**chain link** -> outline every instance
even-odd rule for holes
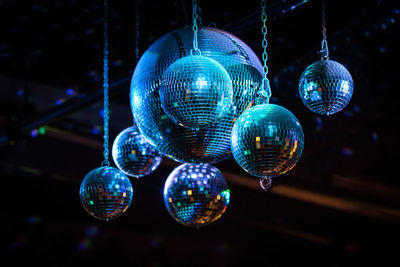
[[[320,55],[322,60],[325,60],[329,58],[329,53],[327,41],[326,28],[326,20],[325,5],[325,1],[323,0],[321,0],[321,10],[322,28],[322,36],[321,49],[319,52]]]
[[[103,69],[103,79],[104,101],[104,127],[103,125],[104,133],[103,137],[104,139],[104,145],[103,143],[104,151],[103,150],[104,161],[102,162],[102,166],[110,166],[109,157],[109,98],[108,91],[109,87],[108,66],[108,28],[108,5],[107,0],[104,0],[104,46]]]
[[[136,0],[135,3],[136,3],[135,8],[135,62],[137,64],[139,60],[139,31],[140,21],[139,12],[140,4],[140,0]]]
[[[263,79],[262,88],[260,95],[265,98],[266,98],[266,102],[269,103],[269,100],[271,96],[271,93],[269,81],[267,77],[268,71],[267,61],[268,59],[268,55],[266,50],[268,45],[267,38],[266,39],[267,33],[267,28],[266,24],[267,20],[266,7],[266,0],[261,0],[261,8],[262,12],[261,13],[262,27],[261,29],[263,37],[262,42],[263,54],[262,52],[263,68],[264,75]]]
[[[193,51],[197,52],[200,54],[201,54],[200,50],[198,47],[198,21],[197,23],[198,17],[197,11],[198,5],[197,0],[192,0],[192,16],[193,24],[192,28],[193,32],[193,50],[191,50],[191,55]]]

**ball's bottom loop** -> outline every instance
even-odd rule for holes
[[[260,180],[260,184],[261,188],[265,191],[270,191],[270,190],[272,183],[272,179],[270,178],[261,178]]]
[[[202,55],[200,49],[196,48],[194,48],[190,50],[190,55],[192,56],[196,55],[201,56]]]
[[[101,163],[101,167],[110,167],[110,163],[109,160],[105,160]]]

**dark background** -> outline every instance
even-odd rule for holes
[[[295,265],[322,266],[399,266],[400,184],[398,173],[399,134],[396,130],[398,99],[400,8],[398,1],[326,1],[328,40],[330,58],[344,64],[353,76],[355,87],[352,100],[342,112],[328,117],[317,116],[302,105],[297,92],[297,85],[300,74],[308,65],[317,60],[321,37],[320,1],[268,1],[269,76],[272,87],[273,101],[291,110],[301,122],[305,135],[304,155],[294,170],[276,180],[270,192],[260,190],[257,179],[246,174],[232,159],[216,164],[228,181],[231,190],[232,200],[225,215],[213,225],[199,230],[188,229],[174,222],[165,209],[162,197],[163,184],[167,176],[178,164],[165,158],[161,166],[152,174],[140,180],[132,180],[135,191],[134,200],[127,213],[118,219],[107,223],[93,219],[81,207],[78,193],[79,185],[86,173],[102,162],[101,116],[102,110],[101,92],[102,74],[103,2],[98,0],[78,1],[3,1],[0,5],[0,109],[1,248],[2,261],[11,266],[92,266],[96,265],[171,266],[290,266]],[[129,105],[129,80],[135,64],[136,6],[134,1],[109,1],[110,17],[111,140],[132,121]],[[212,23],[242,39],[261,57],[261,27],[259,1],[201,0],[202,26]],[[153,42],[167,32],[182,27],[191,22],[191,2],[178,0],[141,2],[139,41],[141,53]]]

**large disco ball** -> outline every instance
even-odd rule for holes
[[[176,123],[182,126],[194,129],[198,129],[215,122],[228,112],[232,104],[233,94],[232,83],[229,75],[221,64],[211,58],[199,55],[190,55],[178,60],[167,69],[162,77],[160,89],[160,95],[161,105],[167,115]]]
[[[112,151],[112,156],[115,163],[118,168],[127,175],[132,177],[139,178],[147,175],[153,172],[160,164],[162,160],[162,154],[153,148],[147,141],[139,131],[135,125],[124,130],[118,135],[113,144]]]
[[[209,164],[191,164],[187,163],[179,166],[168,176],[164,188],[164,202],[169,213],[176,221],[186,226],[199,228],[211,224],[223,215],[230,201],[230,191],[224,177],[217,168]]]
[[[353,81],[351,76],[347,69],[344,66],[337,62],[332,60],[320,60],[307,67],[300,77],[299,86],[299,93],[304,104],[313,112],[323,115],[330,115],[340,111],[349,103],[353,93]]]
[[[252,175],[262,178],[272,178],[284,174],[293,168],[301,156],[304,145],[304,136],[302,128],[296,117],[288,110],[280,106],[273,104],[259,104],[245,111],[237,120],[232,131],[232,154],[239,165],[246,171]]]
[[[133,195],[133,191],[131,183],[128,177],[119,170],[112,167],[100,167],[93,170],[86,175],[81,184],[79,193],[81,202],[85,210],[94,217],[99,219],[106,220],[113,219],[120,216],[127,210],[131,203]]]
[[[246,44],[236,37],[226,32],[214,28],[200,27],[198,34],[198,45],[202,55],[214,59],[223,66],[230,76],[233,88],[233,103],[228,113],[224,115],[215,123],[207,127],[203,127],[198,130],[187,128],[174,123],[164,111],[161,105],[159,92],[161,79],[164,73],[169,66],[179,59],[189,55],[193,45],[193,31],[188,27],[168,33],[153,43],[140,59],[133,75],[131,85],[131,105],[137,126],[148,141],[161,153],[177,161],[195,163],[206,162],[211,163],[220,161],[230,156],[230,147],[231,131],[235,120],[243,111],[253,103],[255,93],[261,85],[263,74],[262,66],[256,55]]]

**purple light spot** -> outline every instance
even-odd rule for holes
[[[97,235],[98,231],[98,227],[94,226],[90,226],[86,228],[85,231],[85,235],[88,237],[92,237],[96,235]]]
[[[99,112],[99,116],[102,118],[104,118],[104,113],[105,115],[104,109],[100,109]]]
[[[96,125],[95,124],[92,128],[91,133],[92,131],[92,134],[96,135],[100,134],[100,130],[101,130],[100,126]]]
[[[23,96],[24,92],[24,89],[23,88],[19,88],[17,91],[17,95],[19,96]]]
[[[344,110],[343,113],[344,116],[349,117],[353,117],[354,116],[353,112],[346,110]]]
[[[55,101],[57,102],[54,104],[59,105],[60,105],[65,102],[65,99],[61,98]]]
[[[372,133],[371,137],[373,141],[377,142],[379,139],[378,135],[375,131],[374,133]]]
[[[67,88],[66,90],[66,94],[70,96],[75,96],[77,94],[75,90],[72,88]]]
[[[35,138],[38,134],[38,130],[36,129],[32,130],[30,133],[31,137]]]
[[[316,123],[317,124],[315,128],[316,132],[320,132],[322,129],[322,119],[318,116],[317,116],[314,118]]]
[[[351,149],[347,147],[343,147],[341,151],[344,156],[349,157],[353,155],[354,155],[354,151]]]

